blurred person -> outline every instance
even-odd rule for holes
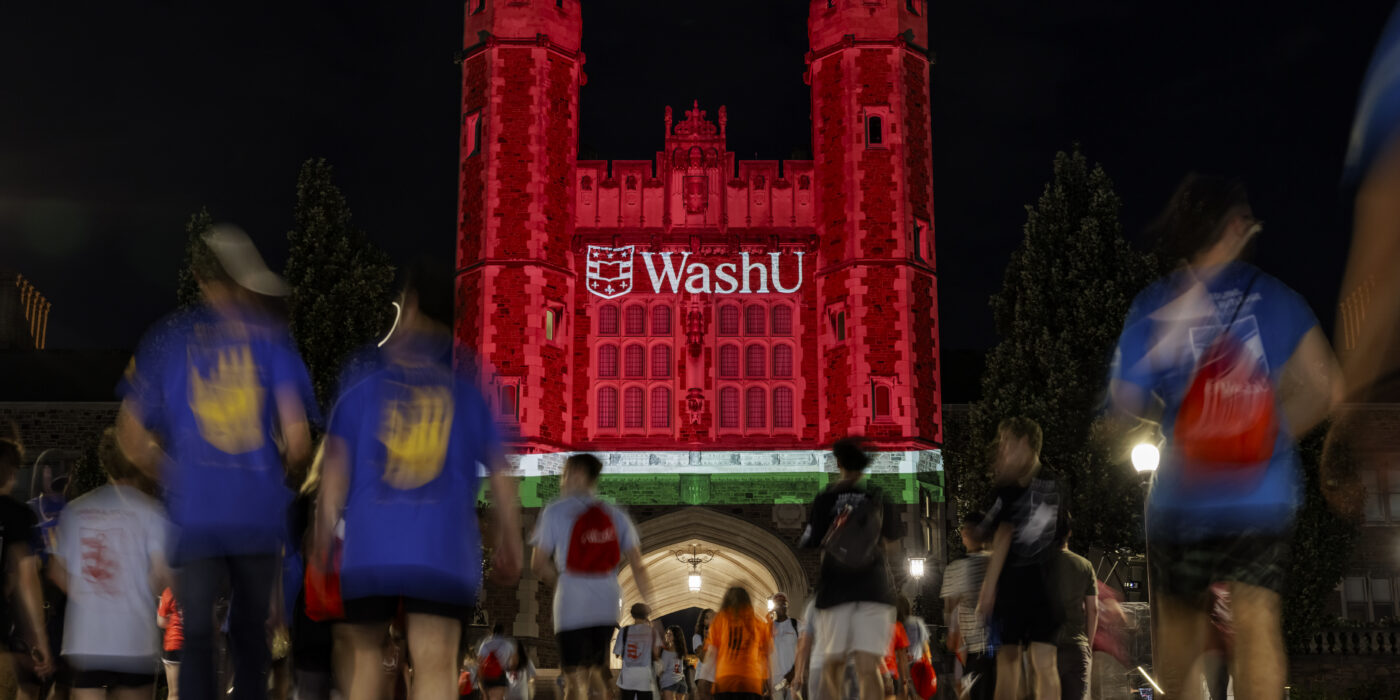
[[[18,471],[23,460],[23,449],[18,439],[0,438],[0,566],[4,573],[3,600],[0,606],[0,629],[17,628],[19,644],[13,653],[8,653],[12,668],[28,665],[36,677],[43,678],[51,674],[54,668],[43,611],[43,599],[39,560],[31,548],[37,524],[33,511],[12,497]],[[15,657],[22,653],[27,657],[23,662]]]
[[[747,589],[741,586],[733,586],[727,590],[709,633],[707,644],[714,659],[714,697],[718,700],[756,700],[769,694],[769,660],[772,644],[771,629],[767,621],[757,615]]]
[[[426,261],[408,267],[399,300],[402,311],[397,329],[358,376],[347,378],[329,422],[315,520],[315,558],[327,563],[338,521],[345,520],[340,584],[346,620],[338,626],[353,652],[350,668],[336,668],[339,684],[353,700],[381,697],[381,647],[385,631],[401,608],[405,612],[406,655],[413,660],[412,698],[444,698],[456,687],[456,663],[463,625],[476,606],[483,571],[476,509],[479,464],[486,467],[495,514],[494,576],[512,584],[520,570],[519,503],[494,418],[472,377],[452,366],[452,289],[450,275]]]
[[[108,428],[101,436],[97,455],[109,482],[70,503],[58,529],[52,575],[56,584],[67,593],[63,655],[73,672],[72,696],[77,700],[111,697],[124,700],[152,697],[161,657],[162,639],[157,623],[157,592],[167,588],[171,577],[166,561],[166,541],[169,529],[162,507],[153,495],[155,484],[120,454],[114,428]]]
[[[661,670],[658,682],[662,695],[662,700],[683,700],[688,692],[685,670],[686,649],[682,629],[678,626],[671,626],[666,628],[663,640],[663,649],[660,659]]]
[[[537,671],[528,650],[520,638],[514,638],[513,642],[517,650],[515,663],[509,671],[510,677],[510,683],[505,696],[505,700],[530,700],[533,696],[533,683],[537,676]]]
[[[795,656],[793,689],[796,694],[805,700],[820,700],[823,668],[821,663],[812,663],[813,650],[817,647],[815,636],[815,598],[808,602],[801,627]]]
[[[660,658],[664,641],[660,630],[650,619],[650,611],[647,605],[638,602],[630,608],[633,624],[623,627],[618,633],[613,650],[613,655],[623,660],[617,681],[620,697],[624,700],[655,700],[653,694],[653,663]]]
[[[469,650],[463,654],[458,681],[458,692],[460,700],[475,699],[480,698],[480,693],[476,687],[475,678],[477,663],[475,658]]]
[[[989,651],[987,625],[978,615],[976,609],[991,555],[985,548],[978,529],[985,517],[981,511],[968,513],[961,521],[960,535],[968,555],[951,563],[945,571],[940,594],[944,602],[944,619],[949,631],[947,642],[948,649],[953,652],[961,668],[961,676],[956,679],[971,700],[990,700],[995,692],[996,664]]]
[[[272,310],[271,298],[287,294],[287,284],[267,268],[250,239],[237,228],[217,226],[204,235],[190,265],[204,301],[199,307],[178,313],[157,324],[143,340],[118,390],[122,398],[116,433],[122,450],[144,473],[163,481],[169,515],[179,534],[173,545],[173,563],[177,565],[177,587],[185,613],[180,695],[196,700],[216,694],[214,604],[219,591],[229,585],[244,612],[229,623],[237,698],[265,698],[270,657],[265,626],[291,494],[283,482],[285,469],[297,470],[310,456],[309,422],[316,412],[310,381],[284,320]]]
[[[178,700],[178,682],[180,659],[180,652],[183,642],[183,635],[180,609],[171,589],[167,586],[161,593],[157,610],[157,626],[164,631],[162,637],[162,663],[166,676],[168,689],[167,700]]]
[[[932,688],[936,693],[937,681],[930,644],[930,634],[924,619],[914,613],[911,601],[905,595],[899,595],[897,601],[897,613],[908,640],[908,671],[905,682],[909,699],[932,697],[932,692],[925,696],[924,689]]]
[[[870,459],[858,438],[842,438],[831,447],[841,478],[814,497],[801,546],[823,548],[819,582],[816,591],[817,640],[822,644],[812,652],[823,667],[824,696],[839,698],[842,675],[849,659],[854,661],[862,700],[884,697],[880,663],[888,650],[895,623],[895,599],[884,547],[902,536],[902,527],[892,503],[884,497],[883,491],[864,478]]]
[[[324,440],[316,451],[307,475],[289,510],[289,544],[286,558],[303,569],[303,578],[288,572],[284,565],[284,595],[288,598],[289,626],[294,695],[299,700],[330,700],[334,682],[332,670],[335,651],[332,622],[328,620],[313,620],[307,613],[307,591],[304,582],[304,569],[314,545],[315,504],[318,496],[324,460]],[[348,655],[351,651],[347,642],[339,652]]]
[[[644,603],[651,598],[652,587],[639,550],[639,533],[630,518],[621,510],[598,499],[595,489],[604,465],[595,455],[579,452],[566,459],[560,480],[560,495],[541,512],[531,542],[533,548],[531,568],[541,580],[554,588],[553,619],[562,672],[566,681],[565,700],[584,700],[594,693],[603,698],[610,694],[607,679],[609,647],[618,624],[620,589],[616,574],[624,560],[629,566]]]
[[[509,673],[518,661],[518,652],[514,641],[504,636],[504,625],[498,622],[493,628],[491,634],[480,644],[477,654],[479,679],[487,700],[503,700],[510,683]]]
[[[888,650],[884,658],[884,693],[886,698],[909,698],[908,685],[910,662],[910,642],[902,620],[910,614],[908,601],[899,595],[896,606],[896,620],[893,624],[893,632]]]
[[[1057,640],[1057,664],[1062,700],[1087,700],[1089,696],[1092,659],[1091,640],[1095,639],[1098,623],[1098,583],[1093,566],[1087,559],[1069,550],[1069,541],[1072,529],[1072,519],[1067,517],[1066,527],[1059,536],[1059,548],[1051,562],[1051,570],[1058,596],[1057,604],[1064,613]]]
[[[1023,654],[1028,654],[1034,697],[1038,700],[1052,700],[1061,696],[1056,665],[1056,639],[1063,615],[1056,604],[1049,567],[1056,550],[1056,535],[1065,522],[1067,498],[1055,472],[1039,460],[1043,437],[1040,425],[1027,417],[1011,417],[1000,422],[993,472],[994,480],[993,502],[979,528],[979,537],[993,544],[980,594],[978,612],[1001,641],[996,650],[996,699],[1011,700],[1019,697]]]
[[[771,599],[774,605],[770,626],[773,638],[773,649],[770,661],[770,679],[774,700],[791,700],[795,669],[797,646],[799,635],[799,621],[788,616],[788,599],[784,593],[778,592]]]
[[[709,627],[712,622],[715,615],[715,611],[709,608],[702,610],[697,619],[695,633],[692,637],[691,644],[691,648],[694,654],[698,656],[702,656],[705,649],[705,639],[707,638]]]
[[[1242,697],[1279,698],[1287,674],[1280,622],[1280,597],[1291,529],[1303,494],[1296,440],[1321,421],[1340,398],[1342,388],[1335,358],[1310,309],[1298,294],[1240,257],[1263,228],[1250,207],[1244,186],[1235,180],[1191,174],[1183,180],[1152,227],[1160,239],[1159,253],[1178,268],[1137,295],[1125,322],[1112,370],[1111,395],[1116,406],[1131,415],[1159,421],[1166,443],[1147,498],[1146,522],[1155,670],[1168,697],[1198,698],[1210,608],[1210,585],[1226,582],[1236,614],[1236,644],[1232,670]]]

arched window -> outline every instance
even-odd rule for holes
[[[793,390],[788,387],[779,387],[774,390],[773,399],[773,424],[775,428],[793,428]]]
[[[616,335],[618,332],[618,308],[614,305],[609,304],[601,307],[599,313],[599,333],[603,335]]]
[[[504,385],[500,387],[500,413],[502,417],[508,418],[514,420],[518,420],[518,385]]]
[[[651,390],[651,428],[670,428],[670,413],[671,405],[669,388],[663,387],[656,387]]]
[[[767,393],[762,387],[750,387],[746,392],[746,428],[761,428],[766,426],[766,413]]]
[[[883,121],[880,116],[872,115],[867,117],[867,147],[877,147],[883,145]]]
[[[792,333],[792,307],[780,304],[774,307],[772,311],[772,334],[778,336],[790,336]]]
[[[618,349],[616,345],[607,344],[599,346],[598,351],[598,376],[601,378],[616,378],[618,375]]]
[[[778,344],[773,347],[772,376],[778,378],[788,378],[793,376],[793,351],[792,346],[784,344]]]
[[[651,375],[654,378],[667,378],[671,376],[671,348],[666,345],[657,345],[652,348],[651,353],[652,362]]]
[[[725,305],[720,308],[718,329],[719,335],[726,336],[734,336],[739,335],[739,319],[740,313],[738,307],[733,305]]]
[[[891,390],[889,386],[881,384],[877,384],[874,388],[873,393],[873,410],[874,418],[878,420],[888,420],[891,416]]]
[[[639,305],[628,306],[625,312],[625,331],[627,335],[636,336],[646,335],[646,312],[644,307]]]
[[[728,344],[721,346],[719,354],[719,377],[732,377],[736,378],[740,376],[740,370],[739,349],[737,345]]]
[[[766,334],[766,317],[765,310],[762,306],[756,305],[751,305],[745,308],[745,334],[752,336],[760,336]]]
[[[645,424],[644,419],[644,391],[639,387],[632,387],[624,390],[624,428],[643,428]]]
[[[623,369],[625,377],[634,378],[645,377],[645,350],[643,346],[635,344],[627,346],[624,352],[624,356]]]
[[[612,387],[601,387],[598,392],[598,428],[617,428],[618,395],[616,389]]]
[[[739,393],[737,388],[731,387],[725,387],[720,390],[719,397],[720,410],[719,423],[721,428],[738,428],[740,424]]]
[[[545,326],[545,332],[546,340],[554,340],[555,335],[556,315],[556,311],[553,309],[546,309],[544,314]]]
[[[656,336],[667,336],[671,335],[671,324],[672,316],[670,307],[663,305],[655,305],[652,310],[652,320],[651,335]]]
[[[748,346],[745,351],[745,376],[749,378],[760,378],[765,376],[766,352],[764,346],[756,344]]]

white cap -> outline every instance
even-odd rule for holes
[[[289,285],[278,275],[269,269],[252,241],[244,231],[236,226],[221,224],[213,227],[203,234],[203,240],[218,260],[225,273],[238,285],[260,295],[276,297],[286,296],[290,291]]]

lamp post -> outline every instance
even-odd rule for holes
[[[690,565],[690,571],[687,577],[687,588],[692,593],[697,593],[701,591],[703,582],[699,569],[701,565],[708,563],[716,556],[717,552],[713,550],[707,550],[701,551],[698,544],[692,544],[689,551],[683,550],[675,550],[671,552],[679,562]]]
[[[925,568],[926,560],[922,557],[912,557],[908,559],[908,565],[909,575],[916,580],[921,580],[925,573]]]

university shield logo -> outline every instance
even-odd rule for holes
[[[617,248],[589,245],[587,253],[586,282],[588,290],[594,295],[607,299],[612,299],[630,292],[632,288],[633,264],[633,246],[626,246]]]

